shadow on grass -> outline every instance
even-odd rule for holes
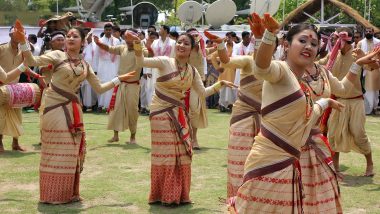
[[[342,186],[357,187],[369,184],[373,184],[373,177],[358,176],[346,175],[345,173],[343,182],[341,182],[341,184]]]
[[[131,206],[134,204],[132,203],[128,203],[108,204],[102,204],[85,207],[82,202],[75,202],[77,203],[63,204],[58,205],[39,203],[38,206],[38,211],[42,213],[79,213],[87,211],[91,209],[102,207],[110,207],[108,208],[122,207],[120,208]]]
[[[156,214],[183,213],[200,213],[198,212],[207,213],[216,213],[220,212],[219,210],[215,210],[204,208],[194,208],[194,204],[176,205],[168,206],[164,206],[159,203],[154,203],[156,204],[150,204],[150,206],[149,213]]]
[[[0,158],[19,158],[40,153],[41,152],[38,152],[26,151],[27,152],[12,151],[6,150],[5,152],[0,154]]]
[[[151,149],[140,145],[139,144],[135,144],[117,143],[108,143],[101,146],[99,146],[88,149],[89,151],[96,150],[101,148],[105,148],[114,147],[126,149],[130,150],[131,149],[140,149],[145,150],[146,153],[150,153],[151,151]]]

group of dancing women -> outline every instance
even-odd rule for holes
[[[375,58],[379,56],[380,50],[376,49],[367,55],[359,51],[355,51],[355,60],[343,80],[338,80],[328,69],[315,63],[319,50],[321,38],[314,25],[302,24],[292,27],[287,34],[288,49],[285,61],[277,61],[272,59],[276,46],[276,36],[281,26],[267,13],[263,17],[253,14],[250,23],[252,33],[255,37],[255,53],[251,56],[229,57],[226,50],[224,39],[205,31],[205,36],[217,43],[217,51],[222,67],[241,68],[240,85],[238,89],[238,98],[234,105],[231,117],[229,134],[227,173],[227,206],[230,213],[343,213],[336,172],[332,163],[332,155],[326,139],[321,132],[319,124],[321,117],[327,108],[331,108],[335,111],[342,111],[344,105],[330,98],[331,94],[345,94],[357,85],[362,67],[371,65],[376,67]],[[88,63],[81,58],[80,51],[85,39],[84,31],[79,28],[72,28],[67,32],[64,51],[52,51],[40,56],[33,56],[25,39],[25,33],[22,24],[16,21],[13,37],[19,41],[24,60],[18,68],[12,71],[0,71],[0,81],[4,83],[25,71],[30,72],[27,67],[53,65],[51,83],[44,90],[42,99],[44,103],[41,118],[40,202],[54,204],[70,203],[81,200],[79,189],[80,177],[86,152],[86,139],[80,102],[76,94],[82,82],[86,79],[97,93],[102,93],[139,76],[139,72],[133,71],[120,75],[109,82],[101,83]],[[133,31],[126,31],[125,36],[126,43],[131,47],[128,51],[133,53],[135,67],[156,68],[157,78],[150,114],[151,138],[151,183],[149,203],[159,203],[166,205],[191,203],[190,195],[193,133],[189,115],[190,93],[196,92],[201,99],[216,93],[223,87],[236,87],[233,83],[222,80],[209,87],[205,88],[197,69],[189,64],[190,55],[197,42],[192,35],[185,33],[180,35],[175,45],[175,57],[144,57],[145,47]]]

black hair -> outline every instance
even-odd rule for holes
[[[121,32],[121,30],[119,26],[115,25],[113,26],[112,27],[113,32],[114,31]]]
[[[170,27],[166,25],[161,25],[161,26],[167,33],[168,35],[170,32]]]
[[[131,31],[135,33],[138,34],[138,31],[136,29],[132,28],[129,28],[126,30]]]
[[[250,35],[250,33],[246,31],[243,31],[241,35],[242,39],[243,38]]]
[[[146,33],[145,35],[145,31],[141,30],[143,31],[138,32],[141,33],[145,38]]]
[[[318,40],[318,44],[320,43],[321,35],[318,31],[315,25],[307,24],[303,23],[292,27],[288,32],[286,36],[287,41],[291,44],[293,39],[295,35],[305,30],[312,30],[317,36]]]
[[[107,23],[104,25],[104,29],[109,28],[113,28],[113,25],[111,23]]]
[[[29,38],[32,42],[36,43],[37,41],[37,36],[34,34],[29,34],[28,36],[28,40]]]
[[[187,33],[181,33],[178,38],[182,36],[187,36],[190,40],[191,45],[191,49],[193,49],[195,46],[195,40],[193,36]]]
[[[179,35],[180,34],[176,31],[173,31],[169,33],[170,35],[171,36],[177,39],[178,39]]]
[[[186,33],[189,33],[193,31],[197,31],[197,29],[195,28],[191,28],[187,30]]]
[[[82,41],[86,40],[85,39],[85,35],[86,36],[84,31],[83,28],[79,27],[73,27],[69,30],[72,30],[73,29],[78,31]]]
[[[151,28],[155,29],[153,30],[156,31],[156,27],[153,25],[148,26],[148,29]]]
[[[127,29],[121,29],[120,34],[123,35],[124,35]]]
[[[153,31],[149,33],[149,37],[151,35],[157,36],[155,37],[159,38],[159,34],[155,31]]]

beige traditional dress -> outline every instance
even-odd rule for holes
[[[197,128],[206,128],[208,125],[206,101],[205,99],[201,99],[200,97],[192,87],[190,90],[190,108],[189,112],[190,120],[192,127]],[[194,49],[191,52],[189,60],[189,64],[194,67],[195,67],[201,77],[202,81],[205,81],[205,59],[200,48],[198,50]]]
[[[7,78],[7,74],[0,65],[0,86],[4,84]]]
[[[45,107],[42,119],[41,130],[42,128],[41,137],[42,142],[40,168],[40,201],[54,204],[65,203],[79,199],[79,186],[80,172],[82,171],[85,154],[85,133],[83,123],[82,112],[78,96],[76,95],[81,83],[86,79],[97,93],[102,93],[114,87],[114,83],[110,82],[101,84],[90,66],[83,60],[69,60],[67,54],[61,51],[53,51],[39,57],[33,56],[30,51],[24,53],[26,63],[31,66],[39,66],[51,64],[55,67],[51,82],[50,87],[46,89],[45,96]]]
[[[131,133],[136,133],[137,124],[138,116],[139,116],[138,109],[140,87],[139,84],[139,79],[140,75],[138,75],[127,82],[122,82],[119,86],[115,86],[111,100],[111,103],[109,107],[109,117],[107,129],[109,130],[122,131],[129,129]],[[142,68],[142,67],[136,65],[135,54],[133,50],[128,50],[128,45],[121,45],[117,46],[110,46],[108,51],[112,54],[120,55],[120,63],[119,67],[118,74],[119,75],[125,74],[134,71],[138,71],[139,74]]]
[[[194,67],[187,65],[186,71],[182,73],[178,71],[175,58],[164,57],[149,58],[136,57],[138,66],[157,68],[158,74],[155,91],[151,106],[151,112],[150,116],[152,145],[151,158],[151,187],[149,199],[149,203],[160,202],[169,204],[176,203],[176,204],[190,202],[190,196],[189,198],[191,180],[192,132],[188,114],[189,104],[186,100],[190,98],[185,93],[192,87],[202,99],[216,92],[212,87],[204,88],[203,83],[199,74]]]
[[[0,135],[5,135],[15,137],[19,137],[23,133],[22,122],[22,112],[21,108],[12,108],[8,105],[2,105],[0,108]],[[0,45],[0,66],[7,72],[11,71],[19,66],[23,61],[22,55],[20,51],[16,51],[12,49],[11,43],[7,43]],[[18,83],[18,78],[10,83],[9,84]]]
[[[333,151],[338,152],[349,152],[352,150],[365,155],[371,152],[370,142],[365,131],[365,115],[363,95],[360,79],[361,75],[357,75],[357,79],[355,80],[354,85],[349,91],[344,93],[345,94],[334,93],[338,101],[345,105],[341,112],[334,110],[332,110],[328,123],[328,137]],[[349,70],[352,64],[355,60],[352,55],[352,50],[343,55],[339,53],[331,72],[336,77],[340,80],[343,79]]]
[[[306,144],[302,147],[300,161],[303,187],[304,191],[303,206],[304,213],[329,213],[334,214],[339,213],[343,213],[340,197],[339,188],[333,164],[331,150],[327,138],[323,136],[318,123],[315,123]],[[306,82],[313,100],[316,101],[322,98],[328,98],[331,96],[331,92],[343,94],[352,88],[352,84],[345,77],[342,82],[341,82],[322,66],[315,65],[317,70],[317,77],[315,78],[309,75],[305,75]]]
[[[244,174],[243,183],[238,191],[234,207],[236,212],[240,214],[247,213],[302,213],[302,185],[300,182],[300,169],[298,161],[300,157],[300,149],[305,143],[308,137],[312,126],[321,114],[321,109],[318,105],[314,105],[310,97],[301,89],[300,84],[289,67],[286,62],[276,61],[272,61],[269,68],[264,69],[254,66],[254,75],[258,78],[264,79],[262,98],[262,106],[261,110],[262,116],[260,131],[256,138],[244,167]]]
[[[243,184],[244,164],[254,142],[254,137],[258,134],[260,127],[261,94],[263,81],[261,80],[257,80],[253,74],[254,61],[253,61],[252,56],[237,56],[235,57],[231,57],[229,62],[226,64],[221,64],[221,68],[226,68],[225,71],[231,70],[240,69],[240,86],[238,90],[238,98],[233,106],[229,131],[228,155],[227,174],[227,197],[229,198],[235,196],[239,187]]]

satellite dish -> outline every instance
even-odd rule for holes
[[[157,22],[158,16],[158,10],[155,5],[149,2],[141,2],[134,6],[133,11],[133,21],[135,26],[134,27],[146,28],[151,25],[153,25]]]
[[[182,22],[186,24],[192,24],[200,20],[202,16],[203,12],[203,8],[201,4],[195,1],[187,1],[180,5],[180,6],[177,13],[178,17],[181,21]]]
[[[216,1],[210,5],[209,6],[206,11],[206,17],[207,23],[208,23],[214,27],[218,28],[222,25],[227,23],[233,19],[235,15],[236,11],[236,6],[233,0],[219,0],[217,1]]]
[[[251,0],[251,4],[250,11],[251,13],[255,12],[261,16],[263,16],[264,13],[268,13],[272,16],[278,11],[280,4],[280,0]]]

